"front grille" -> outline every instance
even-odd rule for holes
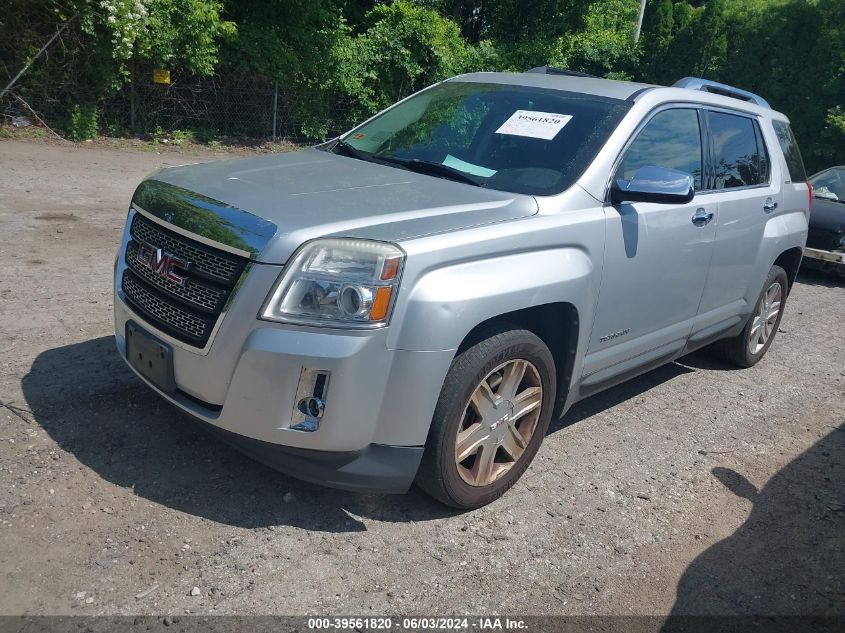
[[[233,285],[243,271],[247,260],[224,252],[191,240],[157,225],[139,213],[135,214],[130,231],[134,239],[157,247],[192,263],[193,271],[204,277],[220,282]]]
[[[124,255],[126,266],[121,282],[124,295],[128,304],[153,325],[177,339],[198,347],[206,344],[217,321],[248,263],[248,259],[236,256],[173,232],[136,213],[130,228],[130,237]],[[172,271],[185,280],[183,285],[153,270],[137,257],[141,241],[153,250],[160,249],[189,263],[185,268],[179,267]]]
[[[187,277],[183,286],[163,276],[157,274],[147,267],[140,263],[137,257],[138,251],[138,244],[130,240],[126,250],[126,263],[129,268],[146,282],[155,286],[167,294],[183,301],[205,312],[218,314],[228,293],[223,289],[200,283]]]

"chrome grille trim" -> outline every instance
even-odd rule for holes
[[[218,313],[223,306],[228,294],[226,290],[197,282],[190,278],[186,278],[185,285],[182,286],[154,273],[150,269],[140,265],[137,258],[138,245],[135,241],[131,241],[127,244],[126,253],[126,259],[127,265],[134,273],[145,281],[175,298],[180,299],[203,311],[214,314]]]
[[[134,239],[161,248],[178,256],[192,263],[195,271],[213,280],[227,284],[234,284],[240,275],[248,260],[224,253],[216,252],[214,248],[192,244],[192,240],[173,234],[168,230],[141,214],[136,214],[132,221],[130,233]]]
[[[118,274],[118,294],[128,308],[138,316],[141,322],[174,343],[201,354],[207,353],[216,332],[234,296],[238,290],[251,264],[249,258],[236,256],[174,232],[160,224],[160,220],[147,217],[131,207],[122,245]],[[149,263],[138,258],[141,243],[152,249],[161,249],[164,253],[184,260],[187,265],[176,269],[178,277],[184,279],[181,283],[151,269]]]
[[[153,319],[153,323],[162,323],[176,334],[201,345],[205,343],[214,324],[215,319],[205,319],[176,307],[149,290],[145,286],[135,275],[132,271],[126,270],[123,276],[122,283],[123,291],[134,307],[138,308],[143,315]]]

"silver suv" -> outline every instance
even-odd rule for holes
[[[257,459],[302,479],[354,490],[405,492],[413,482],[446,504],[468,509],[492,502],[518,480],[537,453],[550,421],[579,400],[709,344],[742,368],[757,364],[773,342],[806,240],[810,200],[801,160],[786,118],[753,94],[695,78],[662,87],[585,77],[544,67],[525,73],[476,73],[450,79],[410,96],[335,140],[303,151],[163,169],[142,182],[133,196],[115,268],[116,347],[132,369],[160,395]]]

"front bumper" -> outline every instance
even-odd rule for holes
[[[826,272],[834,272],[845,277],[845,252],[833,251],[811,248],[808,247],[804,249],[804,258],[801,264],[806,267]]]
[[[388,328],[374,331],[343,331],[261,321],[255,316],[282,267],[253,263],[205,348],[192,348],[157,329],[128,306],[119,287],[124,267],[126,233],[115,266],[114,308],[116,347],[126,361],[126,323],[131,320],[172,348],[174,391],[165,392],[135,371],[158,394],[251,456],[293,476],[327,485],[356,490],[402,492],[410,486],[416,474],[437,399],[455,351],[444,350],[426,352],[388,349]],[[300,378],[306,369],[330,372],[325,408],[316,431],[305,431],[292,428]]]
[[[845,252],[832,251],[810,248],[808,247],[804,249],[804,257],[813,260],[830,263],[841,264],[845,264]]]
[[[295,477],[325,485],[360,491],[405,492],[413,482],[422,454],[432,414],[453,353],[388,350],[381,336],[353,336],[295,330],[258,322],[243,344],[221,405],[209,403],[192,388],[190,393],[181,387],[194,362],[214,364],[214,354],[203,356],[173,346],[176,392],[166,393],[135,371],[157,393],[228,442],[259,461]],[[319,428],[311,433],[290,428],[299,376],[303,367],[331,371],[331,379]],[[115,295],[116,347],[126,361],[125,322],[131,319],[163,339],[162,334],[149,326]],[[226,321],[235,317],[229,313],[217,338],[224,334]]]

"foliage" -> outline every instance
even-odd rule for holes
[[[648,4],[644,19],[643,30],[641,42],[642,66],[642,75],[657,80],[664,64],[664,59],[675,31],[674,8],[671,0],[651,0]]]
[[[634,33],[639,4],[638,0],[598,0],[590,4],[586,16],[583,30],[572,35],[559,38],[558,47],[548,62],[552,65],[617,79],[631,79],[636,70],[640,52],[634,39]]]
[[[279,99],[287,121],[294,121],[301,133],[315,139],[334,134],[412,92],[448,76],[472,70],[522,70],[543,64],[556,65],[603,76],[670,84],[686,75],[703,76],[758,92],[790,117],[810,170],[845,160],[845,0],[648,0],[640,44],[632,39],[640,0],[265,0],[6,0],[0,16],[0,65],[11,78],[63,24],[70,23],[60,39],[26,73],[15,89],[47,119],[62,124],[72,138],[86,138],[96,130],[97,112],[113,94],[126,94],[132,81],[146,81],[150,67],[167,67],[175,78],[212,75],[221,87],[247,76],[279,89]],[[121,130],[109,111],[103,119],[108,130]],[[195,138],[212,140],[216,133],[196,129]]]
[[[789,116],[809,169],[814,171],[832,163],[845,162],[845,144],[837,126],[837,112],[841,111],[845,97],[845,0],[730,0],[710,0],[701,8],[685,2],[676,2],[672,7],[673,27],[669,43],[662,46],[665,53],[657,55],[644,65],[644,79],[668,84],[686,75],[702,76],[750,90],[764,96],[772,106]],[[655,15],[665,3],[652,1],[648,7],[643,49],[647,61],[655,41],[665,42],[665,19]]]
[[[75,141],[81,141],[93,139],[97,136],[98,128],[98,119],[96,107],[90,104],[83,105],[79,104],[74,104],[71,110],[70,120],[68,126],[68,139]]]
[[[439,80],[477,68],[482,60],[479,51],[462,40],[457,25],[434,11],[404,0],[400,0],[392,4],[376,6],[366,17],[369,27],[355,39],[348,51],[353,57],[346,60],[358,66],[358,74],[362,79],[360,86],[344,85],[353,88],[347,94],[362,100],[373,108],[380,109],[407,95]],[[349,71],[355,72],[354,65]]]
[[[0,17],[0,59],[9,75],[34,57],[36,53],[63,25],[68,24],[60,39],[24,75],[16,89],[57,108],[55,119],[70,116],[77,103],[94,105],[122,88],[131,78],[131,67],[137,63],[154,62],[196,74],[212,74],[215,69],[219,40],[234,33],[235,25],[220,18],[222,4],[217,0],[8,0]],[[84,116],[91,115],[86,105]]]

